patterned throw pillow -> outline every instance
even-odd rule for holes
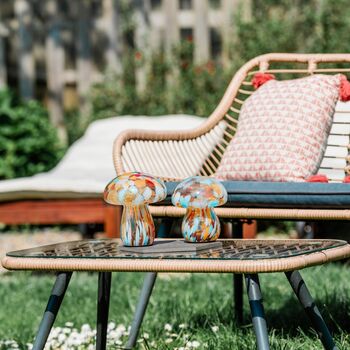
[[[269,80],[245,101],[240,114],[237,131],[231,142],[228,146],[215,175],[218,179],[225,180],[268,181],[290,181],[301,182],[317,172],[324,153],[336,103],[339,97],[339,90],[342,76],[313,75],[305,78],[283,81]]]

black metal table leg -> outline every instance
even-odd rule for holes
[[[234,274],[233,277],[234,299],[234,307],[235,319],[236,321],[239,325],[243,323],[243,276],[240,274]],[[243,222],[240,220],[236,221],[232,221],[233,238],[235,238],[239,239],[243,238]]]
[[[293,271],[287,272],[285,274],[291,286],[299,301],[303,307],[311,322],[314,328],[318,334],[323,345],[326,350],[336,350],[338,349],[334,342],[329,330],[312,297],[303,279],[298,271]]]
[[[55,283],[52,290],[41,322],[33,346],[32,350],[40,350],[44,349],[46,342],[55,320],[59,310],[70,280],[72,272],[61,272],[57,274]]]
[[[108,317],[110,296],[111,280],[111,272],[99,272],[98,283],[98,294],[97,317],[97,322],[96,345],[96,350],[106,350],[107,336]]]
[[[246,284],[253,324],[254,329],[256,336],[257,342],[257,346],[258,350],[266,350],[270,349],[269,344],[267,329],[266,321],[264,311],[260,286],[258,276],[259,275],[253,274],[249,275],[245,275]]]
[[[175,218],[162,218],[160,224],[158,225],[157,232],[157,238],[168,238],[171,236],[171,232],[172,226],[175,220],[173,219]]]
[[[233,277],[234,297],[234,303],[235,319],[238,325],[241,325],[243,322],[243,278],[242,274],[234,274]]]
[[[136,308],[129,336],[128,341],[124,349],[131,349],[135,346],[140,327],[145,314],[146,309],[157,277],[157,273],[153,272],[150,272],[146,274],[141,292],[139,297],[139,301]]]

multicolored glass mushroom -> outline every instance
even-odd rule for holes
[[[182,233],[186,241],[191,242],[205,242],[214,241],[220,236],[220,223],[218,218],[213,209],[214,207],[222,205],[227,202],[227,192],[223,185],[216,179],[207,177],[195,176],[187,179],[180,183],[176,188],[172,197],[172,203],[178,207],[188,208],[182,222]]]
[[[164,182],[152,176],[137,172],[128,172],[120,175],[112,180],[106,187],[104,193],[104,200],[110,204],[123,206],[123,213],[121,223],[121,237],[122,241],[125,246],[143,246],[152,245],[155,237],[155,229],[153,220],[148,207],[149,204],[161,201],[166,197],[166,189]]]

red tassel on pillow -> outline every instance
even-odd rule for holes
[[[349,175],[347,176],[343,179],[343,183],[350,183],[350,176]]]
[[[350,101],[350,83],[345,75],[341,74],[340,77],[340,83],[339,94],[340,100],[344,102],[349,101]]]
[[[273,74],[265,73],[257,73],[253,76],[252,83],[252,84],[256,90],[258,88],[262,85],[268,81],[271,80],[275,79],[275,77]]]
[[[313,175],[306,179],[308,180],[305,181],[309,182],[313,182],[328,183],[328,177],[325,175],[320,174],[316,175]]]

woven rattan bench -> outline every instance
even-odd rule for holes
[[[315,265],[321,265],[328,262],[345,258],[350,256],[350,246],[345,241],[333,240],[221,240],[222,246],[196,253],[187,253],[143,254],[120,250],[120,240],[84,240],[35,248],[8,253],[2,261],[4,268],[15,270],[34,270],[57,271],[57,278],[47,305],[34,345],[33,350],[43,349],[58,312],[73,271],[99,271],[99,281],[96,348],[101,350],[106,348],[107,327],[111,278],[111,272],[120,271],[142,271],[147,273],[133,321],[128,342],[125,348],[130,349],[134,347],[141,324],[158,272],[170,272],[225,273],[244,274],[258,349],[270,349],[258,275],[259,273],[284,272],[292,288],[310,319],[325,349],[338,349],[298,270]]]
[[[181,132],[171,130],[164,132],[145,130],[128,130],[119,134],[114,143],[113,157],[115,170],[119,174],[129,171],[138,171],[155,175],[167,181],[181,181],[185,178],[196,175],[209,176],[214,176],[222,156],[233,137],[236,131],[241,109],[245,101],[254,91],[251,80],[256,72],[273,73],[278,80],[289,79],[306,76],[313,74],[350,74],[350,54],[305,54],[271,53],[256,57],[249,61],[240,68],[233,77],[223,97],[214,111],[198,128]],[[263,219],[350,220],[350,212],[345,210],[335,202],[323,208],[314,203],[305,203],[297,208],[289,206],[287,202],[277,203],[270,203],[266,200],[263,206],[255,205],[244,201],[234,207],[230,205],[216,210],[220,217],[228,219]],[[327,175],[330,182],[341,183],[345,175],[350,174],[350,159],[349,155],[350,133],[350,102],[339,102],[336,106],[333,122],[324,156],[320,166],[319,173]],[[161,217],[177,217],[184,215],[184,210],[173,207],[169,202],[163,205],[150,207],[152,214]],[[294,187],[293,191],[298,192],[298,187]]]
[[[278,80],[290,79],[307,76],[311,74],[350,74],[350,54],[310,54],[270,53],[253,58],[242,66],[234,75],[218,105],[209,117],[197,128],[179,133],[173,130],[166,132],[143,130],[128,130],[120,134],[115,140],[113,155],[115,169],[118,174],[128,171],[139,171],[152,174],[170,182],[177,182],[194,175],[215,176],[220,160],[236,131],[241,109],[247,99],[254,91],[251,80],[254,74],[258,72],[274,74]],[[233,182],[231,197],[225,207],[215,208],[216,212],[221,219],[233,221],[235,239],[243,236],[243,224],[258,220],[300,220],[304,221],[323,220],[350,220],[349,203],[338,198],[333,188],[329,188],[326,184],[311,184],[311,189],[304,183],[284,183],[281,188],[273,185],[270,192],[266,188],[266,183],[253,184],[258,197],[250,190],[253,182],[237,183]],[[327,175],[330,181],[335,183],[335,190],[341,192],[348,192],[350,185],[341,183],[346,174],[350,174],[350,102],[337,102],[333,122],[324,156],[320,166],[319,173]],[[174,207],[169,200],[159,205],[150,207],[152,215],[167,218],[164,222],[170,222],[169,218],[183,216],[186,210]],[[234,275],[236,317],[241,319],[242,307],[242,281],[240,276]],[[241,192],[243,187],[247,189],[247,195],[237,197]],[[334,201],[324,201],[333,197]],[[284,195],[287,189],[289,196]],[[311,190],[314,196],[309,196]],[[294,202],[299,197],[298,203]],[[315,186],[318,193],[314,191]]]

